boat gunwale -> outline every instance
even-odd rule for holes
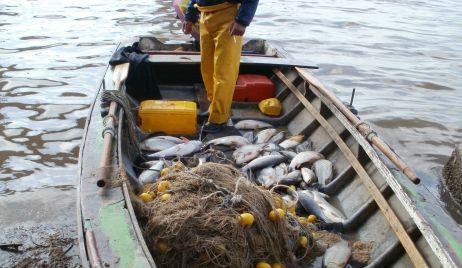
[[[414,204],[413,200],[408,195],[399,181],[392,173],[389,168],[379,156],[377,152],[361,133],[357,130],[341,111],[329,100],[322,94],[316,86],[312,84],[304,78],[314,90],[312,91],[333,113],[341,122],[364,150],[385,179],[387,184],[391,187],[393,191],[416,225],[429,245],[444,267],[458,267],[446,250],[437,235],[436,235],[419,210]],[[396,169],[399,173],[403,173],[397,169]],[[302,77],[304,76],[297,70]],[[307,68],[305,71],[309,71]]]

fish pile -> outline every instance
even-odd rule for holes
[[[142,164],[148,167],[139,175],[139,179],[143,184],[154,183],[161,175],[161,170],[166,167],[167,159],[188,157],[194,155],[199,155],[211,146],[222,146],[229,147],[232,151],[231,158],[234,163],[251,181],[268,189],[282,185],[295,187],[298,197],[298,205],[308,213],[327,223],[338,222],[343,222],[346,217],[326,200],[327,196],[317,191],[317,187],[324,187],[330,183],[334,176],[334,167],[331,161],[327,160],[322,154],[313,150],[312,142],[303,135],[295,135],[286,137],[286,132],[278,130],[268,123],[255,120],[243,120],[233,125],[242,135],[227,136],[218,138],[205,142],[170,136],[157,136],[144,140],[140,145],[142,149],[148,152],[144,157],[152,160]],[[207,161],[206,156],[202,155],[200,163]],[[283,194],[284,198],[288,200],[291,198]]]

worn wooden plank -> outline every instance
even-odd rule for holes
[[[378,187],[374,183],[362,166],[348,147],[331,125],[321,116],[318,110],[313,107],[311,103],[307,101],[299,91],[279,70],[275,69],[275,74],[283,81],[284,81],[289,88],[299,99],[305,106],[316,118],[329,135],[336,143],[339,148],[344,154],[358,174],[371,195],[377,203],[382,212],[389,222],[392,228],[416,267],[428,267],[427,263],[418,250],[395,213],[381,193]]]

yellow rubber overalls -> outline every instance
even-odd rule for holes
[[[230,36],[230,29],[239,8],[238,4],[233,4],[227,2],[217,5],[201,7],[197,6],[198,10],[201,12],[200,21],[201,70],[202,76],[207,92],[208,99],[210,102],[208,122],[219,124],[226,123],[229,118],[234,90],[239,72],[240,59],[242,43],[242,36]]]

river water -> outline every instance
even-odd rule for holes
[[[68,237],[75,236],[76,185],[79,147],[87,114],[108,61],[118,42],[135,36],[154,35],[161,39],[188,39],[182,33],[170,1],[102,1],[98,0],[60,1],[23,1],[1,0],[0,5],[0,147],[0,229],[6,230],[1,239],[28,239],[38,233],[38,237],[55,232]],[[456,0],[422,1],[361,0],[357,1],[289,1],[262,0],[252,25],[247,29],[246,37],[265,38],[283,47],[297,59],[318,65],[317,77],[343,100],[348,101],[352,89],[356,88],[355,106],[360,112],[361,119],[367,121],[423,179],[423,183],[445,204],[454,217],[460,221],[461,210],[451,202],[441,184],[440,171],[455,145],[462,141],[462,2]],[[12,255],[0,253],[0,265]]]

